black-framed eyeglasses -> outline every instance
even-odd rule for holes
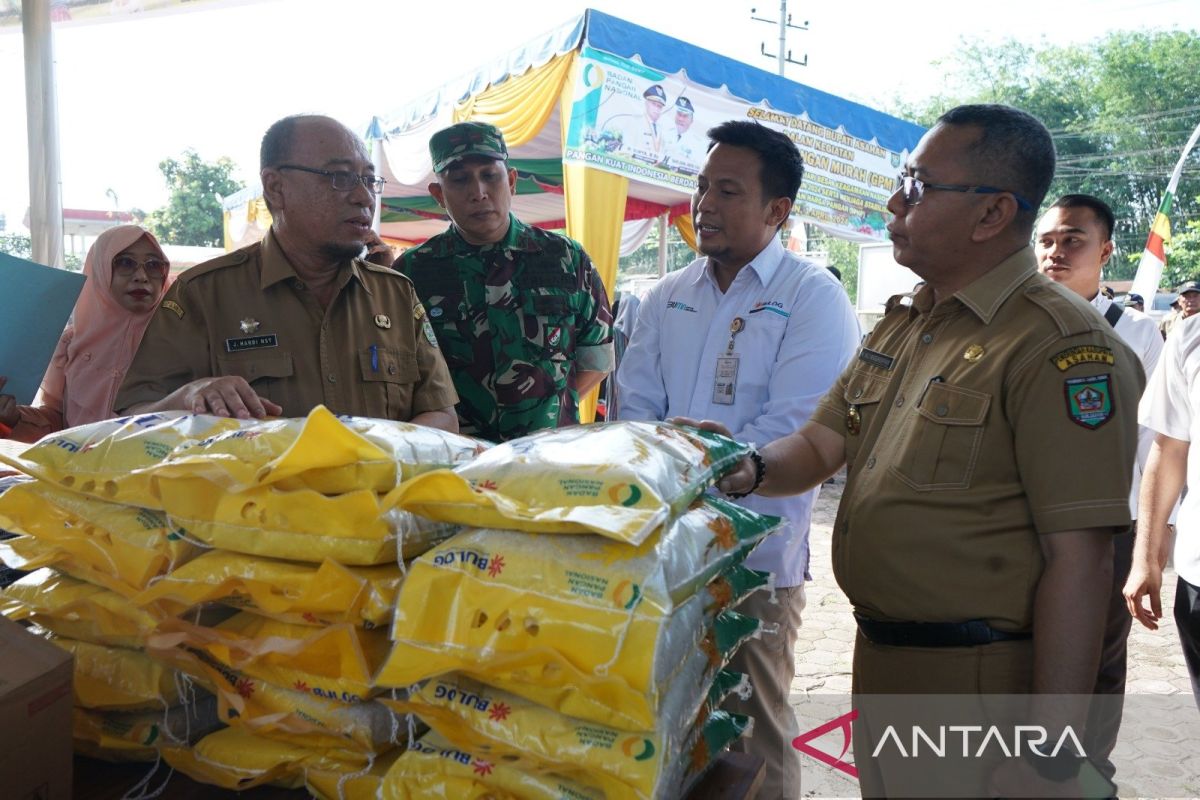
[[[124,278],[132,277],[140,267],[144,268],[146,275],[150,278],[164,278],[169,270],[169,263],[151,255],[143,261],[129,255],[117,255],[112,262],[113,273]]]
[[[332,186],[335,190],[344,192],[354,190],[360,184],[364,186],[375,195],[381,194],[386,184],[386,179],[374,175],[362,176],[350,171],[342,170],[336,170],[332,171],[298,165],[285,164],[274,167],[279,170],[294,170],[330,177]]]
[[[911,206],[919,204],[926,189],[938,190],[980,194],[992,194],[1007,193],[1012,195],[1021,209],[1027,211],[1033,210],[1033,205],[1019,194],[1010,190],[987,186],[979,186],[940,184],[923,181],[915,176],[911,175],[899,174],[897,178],[897,183],[895,191],[899,192],[905,204]]]

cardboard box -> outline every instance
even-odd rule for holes
[[[73,655],[28,632],[19,625],[0,616],[0,795],[10,800],[70,800],[72,793],[72,757]]]

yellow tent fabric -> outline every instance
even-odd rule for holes
[[[680,234],[684,242],[694,251],[698,252],[696,236],[692,219],[689,214],[680,214],[673,219],[672,222]]]
[[[562,92],[576,55],[572,52],[557,56],[542,66],[530,70],[520,77],[512,77],[473,96],[454,108],[454,122],[472,120],[493,124],[503,131],[506,143],[510,149],[523,145],[535,138],[547,123]]]
[[[605,286],[611,301],[616,278],[629,181],[626,177],[575,164],[563,164],[563,173],[567,234],[584,246]],[[565,142],[575,83],[573,79],[563,83],[560,117]],[[580,421],[586,423],[594,420],[598,390],[580,398]],[[578,68],[576,54],[572,53],[572,77]]]

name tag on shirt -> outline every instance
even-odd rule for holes
[[[253,349],[277,347],[278,343],[276,334],[266,334],[264,335],[227,339],[225,342],[226,351],[230,353]]]
[[[735,399],[736,383],[739,365],[739,356],[735,354],[717,358],[716,380],[714,384],[713,399],[714,404],[732,405]]]
[[[888,370],[892,369],[894,364],[894,357],[863,347],[860,351],[859,356],[859,360],[881,369]]]

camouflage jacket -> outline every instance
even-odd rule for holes
[[[583,247],[569,238],[525,225],[510,214],[510,228],[504,239],[495,245],[475,246],[465,241],[454,226],[401,255],[394,267],[413,280],[449,367],[460,398],[457,408],[461,432],[495,441],[509,440],[537,430],[578,423],[577,397],[571,377],[575,371],[611,371],[613,364],[611,310],[605,289]]]

